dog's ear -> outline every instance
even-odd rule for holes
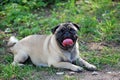
[[[80,26],[78,24],[72,23],[78,30],[80,30]]]
[[[51,29],[51,32],[54,34],[56,30],[59,26],[59,25]]]

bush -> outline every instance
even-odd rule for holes
[[[119,25],[120,26],[119,22],[120,16],[119,18],[120,8],[119,3],[113,3],[113,2],[108,0],[94,1],[93,0],[87,1],[82,1],[78,2],[75,0],[68,0],[70,1],[64,0],[40,0],[29,0],[31,1],[23,0],[5,0],[1,2],[0,10],[1,8],[0,15],[0,19],[1,17],[0,24],[1,22],[0,26],[1,30],[6,30],[4,29],[9,28],[14,32],[15,30],[17,34],[21,37],[23,37],[32,34],[50,34],[50,29],[53,27],[58,25],[59,23],[66,22],[70,21],[78,24],[81,26],[81,30],[79,33],[79,37],[84,40],[89,41],[115,41],[119,42],[120,41],[119,37],[120,35],[119,31],[120,29]],[[53,5],[49,8],[48,10],[49,5]]]

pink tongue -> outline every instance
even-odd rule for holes
[[[63,39],[62,45],[66,47],[66,46],[70,46],[73,45],[73,40],[71,39],[65,39],[64,41]]]

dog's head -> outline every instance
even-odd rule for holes
[[[77,40],[78,37],[77,32],[80,28],[77,24],[69,22],[67,23],[62,23],[54,28],[52,30],[53,35],[54,33],[57,42],[60,48],[64,49],[65,50],[72,48],[75,44]]]

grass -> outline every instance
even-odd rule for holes
[[[117,69],[119,69],[120,68],[119,64],[120,58],[119,60],[120,54],[119,53],[120,51],[114,48],[114,49],[109,48],[105,49],[107,48],[104,49],[100,51],[84,51],[82,52],[82,56],[86,58],[86,60],[87,60],[92,63],[96,65],[98,68],[99,70],[100,68],[100,70],[105,68],[105,66],[109,66],[109,69],[111,67],[112,68],[113,67]]]
[[[119,35],[120,37],[120,15],[119,17],[120,11],[120,3],[118,2],[113,2],[110,0],[99,0],[101,1],[95,0],[79,0],[81,1],[69,0],[61,1],[59,0],[55,1],[53,0],[54,4],[50,1],[46,2],[40,1],[39,2],[31,0],[32,1],[21,0],[23,1],[15,1],[17,2],[11,0],[11,2],[3,1],[0,5],[0,48],[1,46],[0,50],[0,61],[0,79],[15,79],[20,80],[24,79],[29,80],[37,80],[42,79],[43,75],[43,74],[38,73],[44,71],[47,73],[45,74],[55,75],[55,73],[60,70],[59,69],[51,68],[39,68],[34,66],[30,64],[28,64],[23,67],[14,67],[10,65],[13,59],[13,55],[9,54],[5,51],[3,40],[15,33],[19,39],[32,34],[50,34],[51,32],[51,28],[52,28],[58,25],[59,23],[64,22],[70,21],[79,24],[81,28],[79,32],[78,31],[79,37],[79,43],[82,41],[86,43],[89,42],[100,42],[115,43],[119,44],[120,40]],[[94,64],[101,70],[105,68],[107,66],[114,68],[120,69],[119,63],[120,59],[119,58],[120,56],[119,45],[115,45],[119,47],[113,47],[115,46],[109,47],[107,46],[103,49],[99,51],[95,50],[89,50],[87,46],[83,44],[84,45],[80,44],[80,48],[81,56],[87,60],[88,61]],[[73,76],[68,76],[64,75],[64,80],[75,80],[77,79]],[[7,29],[8,28],[7,32],[3,32]]]
[[[34,80],[33,78],[38,78],[42,77],[42,74],[40,74],[39,71],[43,73],[44,72],[48,72],[46,73],[52,75],[57,71],[59,71],[59,69],[56,69],[52,67],[49,68],[45,67],[47,68],[41,67],[37,67],[28,62],[27,62],[25,66],[21,67],[17,66],[12,66],[11,64],[13,59],[13,55],[10,54],[6,55],[5,55],[1,58],[4,59],[3,62],[1,61],[2,64],[0,64],[0,73],[1,71],[0,75],[0,79],[4,79],[2,80],[7,79],[15,79],[20,80],[24,79],[31,80],[29,79]],[[38,74],[35,73],[37,73],[38,71]],[[38,75],[39,74],[41,75]]]

